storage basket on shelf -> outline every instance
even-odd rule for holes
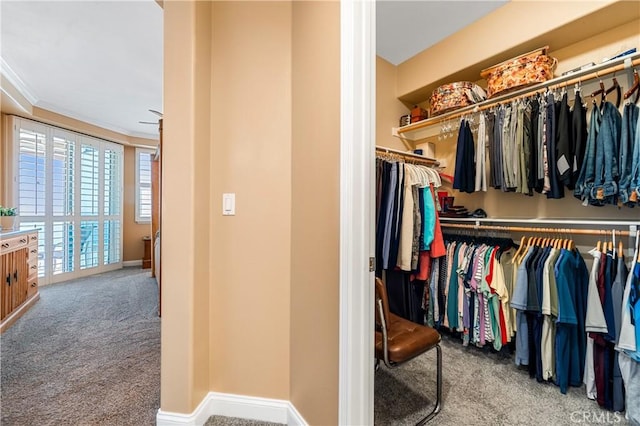
[[[428,114],[426,110],[416,105],[411,109],[410,120],[411,124],[412,123],[420,121],[428,118]]]
[[[434,116],[480,102],[486,99],[486,93],[481,87],[471,82],[466,82],[456,82],[440,86],[432,92],[430,103],[432,116]]]
[[[553,73],[557,63],[556,59],[547,55],[548,46],[529,52],[496,65],[481,71],[481,77],[487,81],[487,94],[489,98],[531,85],[547,81],[553,77]]]

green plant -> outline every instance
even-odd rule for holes
[[[17,216],[17,208],[13,207],[14,208],[4,207],[1,204],[0,206],[0,216]]]

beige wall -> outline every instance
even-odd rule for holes
[[[136,164],[135,156],[136,148],[132,146],[124,146],[124,166],[123,205],[123,261],[139,260],[143,258],[144,248],[142,238],[151,234],[151,224],[140,224],[135,221],[135,162]]]
[[[293,122],[291,167],[292,171],[291,317],[291,401],[310,425],[338,425],[339,301],[339,176],[340,142],[340,13],[339,2],[319,2],[293,2]]]
[[[282,399],[289,398],[289,326],[291,234],[291,2],[215,2],[213,8],[212,103],[212,134],[211,141],[212,173],[210,197],[214,206],[211,222],[212,253],[211,332],[211,386],[217,391]],[[221,216],[221,199],[224,192],[236,193],[236,216]]]
[[[405,146],[399,138],[392,136],[391,131],[392,127],[398,127],[400,117],[410,113],[410,109],[405,106],[402,102],[398,100],[396,83],[397,79],[397,67],[377,55],[376,60],[376,91],[375,95],[376,101],[376,145],[402,150],[406,150]]]
[[[162,238],[162,269],[161,380],[161,408],[166,411],[177,412],[192,412],[205,393],[196,383],[196,376],[208,376],[208,364],[201,359],[207,358],[209,342],[208,331],[196,333],[196,323],[209,324],[208,308],[203,312],[196,308],[195,296],[202,286],[208,286],[209,279],[196,283],[196,268],[206,267],[207,263],[195,266],[196,248],[203,249],[208,256],[207,242],[209,234],[195,229],[196,217],[209,213],[196,210],[196,198],[209,196],[206,190],[199,188],[197,194],[194,181],[196,172],[196,136],[202,137],[203,123],[195,121],[196,96],[194,92],[196,56],[198,42],[197,35],[202,36],[197,30],[196,21],[197,5],[193,2],[164,2],[164,110],[163,133]],[[202,143],[209,143],[206,135]],[[205,87],[205,96],[210,96]]]
[[[298,410],[314,424],[335,424],[337,420],[338,368],[339,24],[339,3],[284,2],[165,2],[165,128],[163,143],[163,232],[162,411],[192,412],[208,390],[294,401]],[[236,193],[236,216],[221,216],[222,193]]]

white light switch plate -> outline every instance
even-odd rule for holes
[[[233,215],[235,215],[235,193],[224,193],[222,199],[222,214],[226,216]]]

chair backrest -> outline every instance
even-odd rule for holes
[[[380,278],[376,277],[375,282],[375,300],[376,324],[382,325],[381,319],[379,317],[378,300],[382,301],[382,307],[385,323],[388,323],[390,317],[389,312],[388,298],[385,284]]]

